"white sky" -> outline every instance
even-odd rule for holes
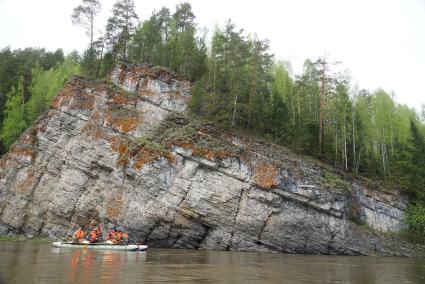
[[[230,19],[248,33],[256,34],[261,39],[269,38],[271,49],[277,58],[291,61],[295,73],[301,73],[303,61],[307,58],[316,59],[325,53],[329,53],[333,61],[342,61],[341,67],[350,69],[353,77],[360,87],[373,90],[379,87],[395,92],[397,101],[419,109],[421,104],[425,104],[425,92],[422,85],[425,75],[425,0],[271,0],[190,0],[198,25],[212,30],[216,24],[223,26],[226,20]],[[82,2],[81,0],[0,0],[0,49],[10,45],[11,48],[44,47],[50,51],[61,47],[67,53],[75,49],[81,51],[87,46],[88,40],[83,28],[71,24],[70,16],[73,8]],[[141,20],[146,19],[154,9],[159,10],[163,5],[173,10],[179,0],[135,0],[136,10]],[[98,27],[103,28],[115,0],[101,0],[103,7],[102,13],[98,19]]]

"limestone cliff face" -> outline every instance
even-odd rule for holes
[[[69,81],[53,103],[52,108],[22,135],[20,139],[0,161],[0,234],[13,234],[24,233],[29,235],[59,237],[69,233],[78,226],[87,226],[94,221],[104,223],[106,227],[119,226],[128,231],[133,239],[141,239],[151,245],[166,247],[269,251],[297,253],[367,255],[416,255],[418,251],[407,244],[375,231],[396,232],[403,228],[403,219],[406,202],[400,197],[368,190],[357,181],[346,181],[318,162],[295,155],[285,148],[238,136],[201,121],[189,119],[184,114],[190,94],[190,83],[162,69],[120,66],[111,73],[109,82],[95,82],[76,77]],[[356,223],[363,223],[376,230],[366,229]]]

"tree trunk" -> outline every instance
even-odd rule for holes
[[[338,156],[337,158],[338,152],[338,134],[336,129],[335,132],[335,154],[334,163],[334,167],[337,167],[337,162]]]
[[[236,91],[235,93],[234,100],[234,104],[233,111],[232,120],[231,127],[233,128],[235,125],[235,121],[236,111],[238,96]]]
[[[355,113],[354,108],[353,106],[352,115],[352,132],[353,150],[353,168],[356,169],[356,151],[355,134]],[[357,175],[357,172],[356,173]]]
[[[347,134],[346,117],[346,104],[344,101],[344,115],[343,119],[344,127],[344,150],[345,168],[346,173],[348,168],[347,155]]]
[[[391,157],[395,156],[394,155],[394,151],[393,138],[393,130],[392,117],[390,114],[389,118],[390,122],[390,131],[391,131],[390,135],[391,151]]]
[[[325,89],[326,77],[325,79],[326,73],[325,75],[326,69],[326,54],[322,62],[321,61],[322,69],[321,88],[320,92],[320,96],[319,121],[319,155],[321,158],[322,154],[322,147],[324,127],[324,109],[325,101],[324,103],[325,97]]]
[[[94,31],[94,16],[95,15],[91,14],[90,19],[90,48],[92,51],[93,47],[93,43]]]
[[[293,118],[293,125],[295,128],[296,124],[295,109],[294,104],[293,89],[292,87],[291,89],[291,103]]]

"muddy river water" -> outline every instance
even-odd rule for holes
[[[295,255],[270,253],[169,249],[150,249],[145,252],[100,251],[84,249],[65,249],[53,248],[50,243],[19,242],[0,242],[0,283],[142,283],[304,283],[425,283],[425,258],[360,257]]]

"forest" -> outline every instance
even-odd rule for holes
[[[302,74],[294,74],[290,62],[280,61],[271,53],[268,40],[259,38],[240,29],[230,20],[212,31],[208,32],[197,25],[195,16],[189,3],[179,4],[173,11],[165,7],[153,12],[149,18],[142,20],[136,15],[134,0],[121,0],[116,3],[101,35],[94,33],[95,22],[102,7],[98,0],[82,0],[81,4],[70,11],[72,23],[85,29],[89,39],[85,51],[80,55],[76,50],[65,56],[61,49],[51,52],[39,48],[11,49],[7,47],[0,50],[0,118],[2,122],[0,134],[0,153],[4,154],[8,148],[35,119],[50,107],[52,100],[70,76],[77,74],[93,79],[102,78],[117,64],[133,64],[144,63],[154,66],[163,66],[192,80],[192,96],[189,107],[192,116],[212,121],[224,127],[286,146],[298,153],[309,155],[333,165],[342,173],[362,179],[370,189],[397,191],[406,194],[411,201],[406,220],[413,232],[425,238],[425,106],[419,111],[395,102],[393,94],[382,89],[372,90],[362,89],[355,85],[348,72],[339,71],[338,64],[327,55],[320,58],[305,60]]]

